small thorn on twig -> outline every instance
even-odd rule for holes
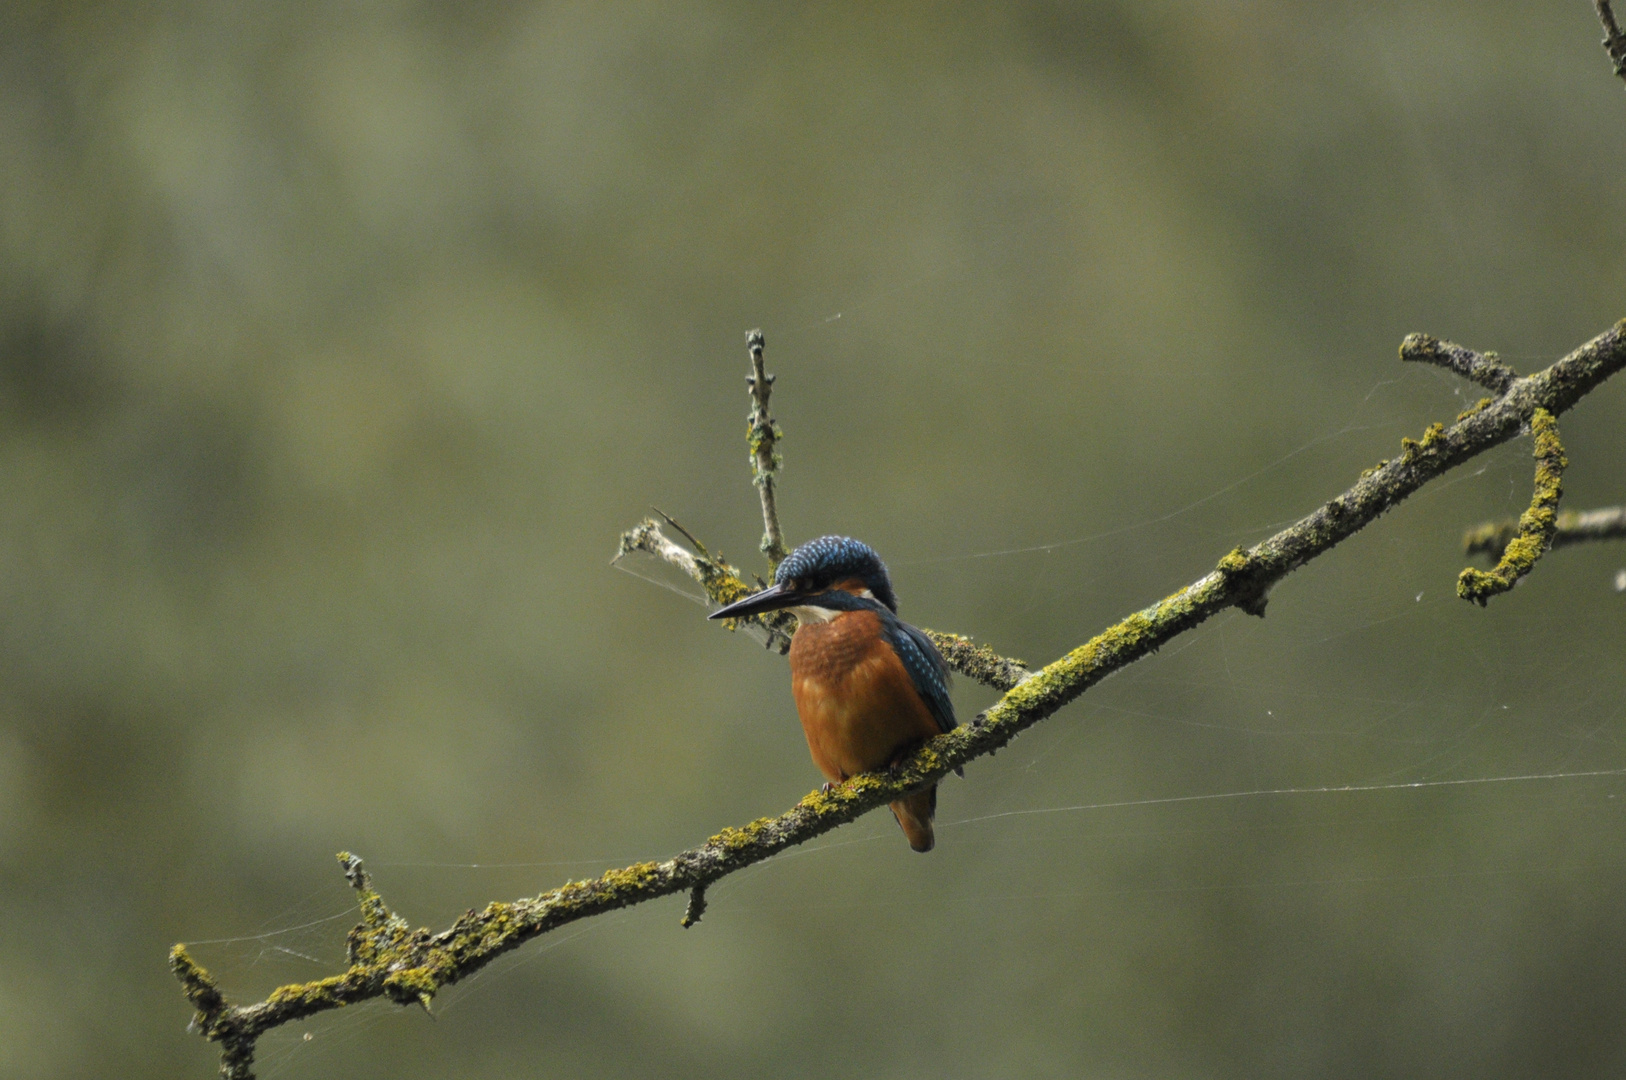
[[[700,922],[707,906],[706,891],[707,885],[703,882],[692,889],[687,907],[681,922],[681,926],[686,929]]]
[[[352,887],[358,891],[366,891],[370,886],[370,878],[363,865],[363,859],[349,852],[340,852],[337,857],[343,868],[344,875]]]

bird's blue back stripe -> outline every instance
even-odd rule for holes
[[[887,638],[907,670],[916,689],[937,721],[940,731],[947,732],[956,726],[952,702],[949,696],[949,671],[945,662],[931,641],[919,629],[895,619],[884,620]]]

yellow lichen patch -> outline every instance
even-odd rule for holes
[[[700,583],[712,600],[721,605],[726,605],[750,595],[752,591],[727,562],[700,557],[695,560],[700,576]]]
[[[205,1018],[225,1007],[225,1000],[213,978],[208,971],[195,962],[183,944],[177,944],[171,949],[170,962],[172,971],[182,984],[185,996]]]
[[[772,823],[773,819],[764,817],[756,820],[743,827],[728,827],[708,839],[708,845],[720,848],[726,853],[731,853],[753,845],[759,841],[764,830]]]
[[[1402,452],[1400,460],[1408,463],[1414,461],[1419,453],[1430,448],[1442,438],[1444,429],[1443,424],[1436,423],[1431,425],[1425,430],[1424,436],[1421,441],[1407,437],[1402,438]]]
[[[1248,565],[1248,557],[1246,552],[1242,547],[1236,547],[1219,561],[1217,568],[1220,572],[1228,574],[1235,573],[1245,570]]]
[[[1444,425],[1438,422],[1429,426],[1425,431],[1422,440],[1415,440],[1408,437],[1402,437],[1402,450],[1401,461],[1408,462],[1415,460],[1418,454],[1431,448],[1443,439]]]
[[[321,1008],[342,1006],[347,1003],[340,992],[346,986],[347,976],[331,976],[327,978],[307,983],[285,985],[274,990],[267,999],[267,1003],[278,1009],[291,1008],[303,1011],[315,1011]]]
[[[624,893],[635,892],[651,885],[659,876],[659,865],[654,862],[640,862],[625,868],[606,872],[599,880],[604,887],[616,893]]]
[[[912,762],[912,771],[917,771],[928,774],[942,768],[942,760],[938,753],[928,746],[919,749]]]
[[[888,780],[877,774],[867,773],[849,779],[843,786],[857,799],[886,794],[893,786]]]
[[[841,788],[836,788],[829,792],[820,789],[816,789],[805,796],[800,801],[798,805],[820,815],[833,812],[841,808],[849,800]]]
[[[426,1004],[438,989],[440,984],[434,973],[428,967],[412,967],[393,972],[384,979],[383,986],[386,994],[399,1004],[409,1004],[415,1001]]]
[[[521,929],[522,921],[518,909],[512,904],[501,902],[492,902],[476,916],[468,917],[468,925],[453,935],[441,951],[456,957],[479,951],[487,951],[503,942]]]
[[[1183,616],[1191,611],[1195,603],[1193,595],[1194,587],[1189,587],[1163,598],[1154,608],[1154,618],[1160,621]],[[1238,548],[1232,554],[1242,553],[1242,549]],[[1247,558],[1243,553],[1244,566]]]
[[[1495,399],[1488,397],[1479,399],[1476,403],[1457,415],[1455,419],[1458,423],[1467,419],[1481,411],[1493,403]]]
[[[1558,434],[1555,416],[1539,407],[1532,415],[1531,423],[1537,467],[1531,504],[1520,518],[1518,535],[1506,543],[1496,566],[1488,572],[1467,567],[1458,577],[1458,596],[1485,606],[1490,597],[1510,590],[1519,579],[1528,574],[1550,545],[1557,526],[1557,509],[1562,492],[1562,474],[1568,463]],[[1471,545],[1478,538],[1470,534]]]
[[[1070,691],[1082,679],[1109,660],[1140,645],[1154,625],[1143,613],[1136,613],[1093,638],[1007,693],[1000,706],[990,712],[990,720],[997,722],[1008,707],[1019,715],[1043,708],[1059,695],[1071,696]]]

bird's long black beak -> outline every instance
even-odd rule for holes
[[[728,605],[708,615],[711,620],[747,617],[796,605],[803,599],[802,595],[780,584],[775,584],[757,593]]]

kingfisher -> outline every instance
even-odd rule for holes
[[[708,615],[710,619],[738,618],[783,609],[795,614],[798,624],[789,649],[793,696],[813,761],[827,779],[826,790],[852,776],[894,766],[930,738],[955,728],[948,665],[925,633],[900,620],[887,568],[871,546],[847,537],[826,536],[801,544],[778,565],[773,585]],[[926,853],[934,847],[935,785],[889,804],[913,851]]]

